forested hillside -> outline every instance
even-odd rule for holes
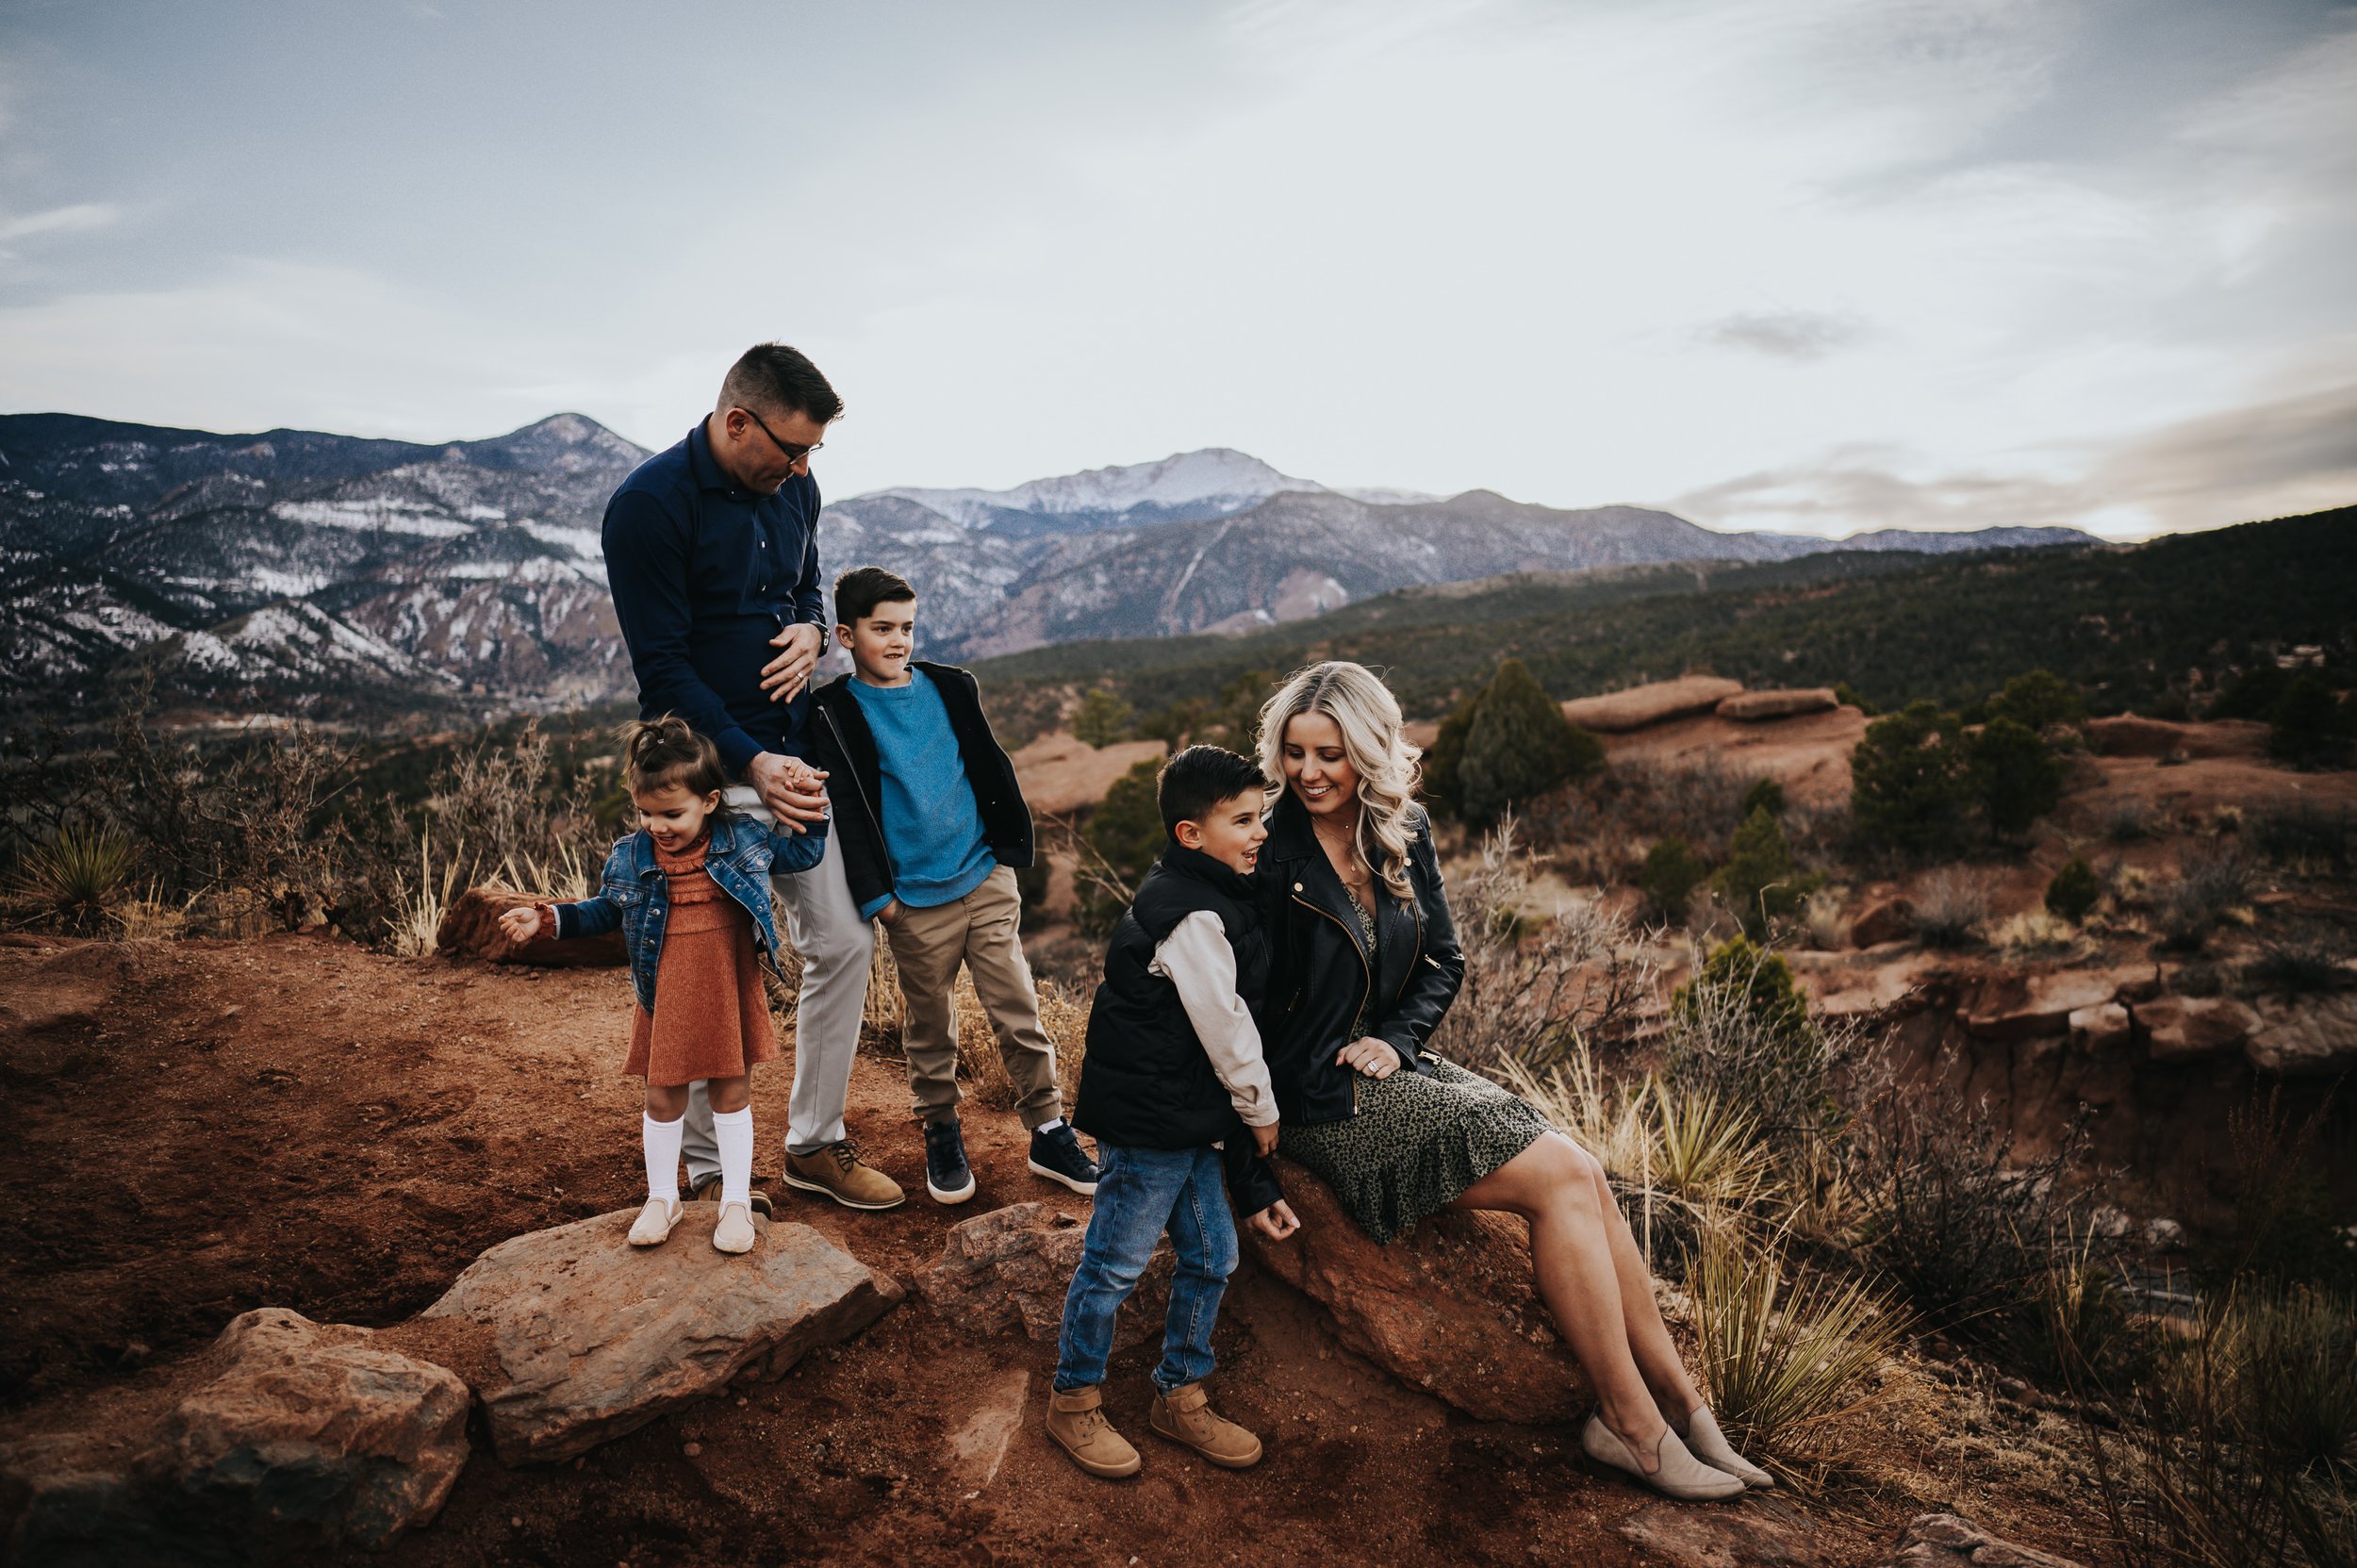
[[[1002,711],[1040,715],[1054,695],[1076,685],[1106,685],[1141,713],[1211,693],[1246,672],[1283,670],[1320,657],[1348,657],[1383,668],[1412,717],[1436,718],[1508,657],[1520,658],[1555,697],[1566,699],[1703,668],[1755,685],[1848,685],[1878,707],[1926,697],[1954,708],[1985,697],[2020,670],[2043,666],[2081,686],[2093,712],[2173,713],[2202,705],[2234,672],[2308,645],[2340,679],[2357,659],[2357,506],[2110,549],[2051,549],[1945,557],[1867,553],[1780,563],[1646,567],[1577,573],[1527,573],[1438,588],[1406,589],[1313,619],[1242,635],[1068,644],[980,664]]]

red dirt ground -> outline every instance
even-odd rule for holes
[[[618,1074],[626,982],[617,971],[542,971],[396,959],[305,935],[248,942],[91,943],[14,937],[0,946],[0,1059],[14,1125],[0,1179],[0,1439],[134,1402],[241,1311],[282,1304],[319,1319],[389,1326],[428,1304],[479,1251],[516,1233],[632,1204],[638,1194],[637,1087]],[[1109,1405],[1149,1452],[1142,1478],[1109,1484],[1080,1476],[1038,1429],[1051,1347],[954,1331],[914,1296],[858,1340],[812,1357],[786,1378],[669,1416],[569,1466],[505,1469],[481,1441],[440,1519],[370,1561],[389,1564],[854,1562],[1070,1563],[1640,1560],[1611,1528],[1648,1498],[1581,1465],[1573,1431],[1476,1423],[1395,1383],[1334,1343],[1319,1308],[1245,1263],[1220,1323],[1219,1402],[1267,1439],[1270,1458],[1255,1472],[1221,1473],[1145,1436],[1146,1345],[1116,1358]],[[1950,1392],[1905,1377],[1870,1475],[1815,1508],[1835,1562],[1885,1561],[1906,1517],[1949,1504],[2032,1543],[2070,1551],[2085,1517],[2038,1496],[2065,1481],[2012,1453],[2053,1421],[1980,1402],[1946,1434],[1909,1411]],[[1024,1172],[1019,1130],[1009,1114],[973,1112],[967,1132],[982,1187],[973,1204],[947,1213],[921,1197],[921,1149],[897,1060],[861,1056],[850,1124],[877,1162],[920,1196],[896,1213],[863,1216],[781,1189],[779,1209],[900,1279],[937,1255],[948,1226],[1006,1201],[1084,1203]],[[951,1437],[1017,1371],[1030,1376],[1020,1427],[989,1485],[950,1467]],[[763,1173],[773,1179],[790,1058],[756,1073]]]

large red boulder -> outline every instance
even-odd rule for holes
[[[449,907],[437,932],[437,952],[445,957],[470,956],[489,962],[552,967],[619,966],[627,964],[627,953],[620,932],[568,941],[541,940],[518,945],[499,930],[498,919],[509,910],[540,900],[544,897],[493,883],[470,888]]]
[[[1273,1243],[1248,1225],[1239,1228],[1261,1265],[1329,1309],[1342,1343],[1397,1377],[1477,1418],[1532,1423],[1571,1421],[1594,1402],[1586,1377],[1558,1335],[1534,1288],[1526,1224],[1508,1215],[1445,1212],[1422,1221],[1409,1235],[1380,1246],[1359,1229],[1321,1180],[1281,1157],[1275,1163],[1288,1199],[1303,1227],[1289,1240]]]

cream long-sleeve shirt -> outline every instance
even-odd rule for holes
[[[1252,1127],[1275,1125],[1279,1117],[1258,1029],[1237,988],[1235,957],[1218,915],[1200,909],[1185,916],[1157,947],[1148,971],[1171,979],[1193,1028],[1241,1119]]]

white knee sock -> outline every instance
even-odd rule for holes
[[[750,1189],[754,1136],[750,1105],[732,1113],[715,1113],[712,1120],[721,1170],[721,1203],[750,1203]]]
[[[642,1138],[650,1198],[673,1203],[679,1201],[678,1177],[684,1130],[684,1118],[664,1122],[642,1113]]]

